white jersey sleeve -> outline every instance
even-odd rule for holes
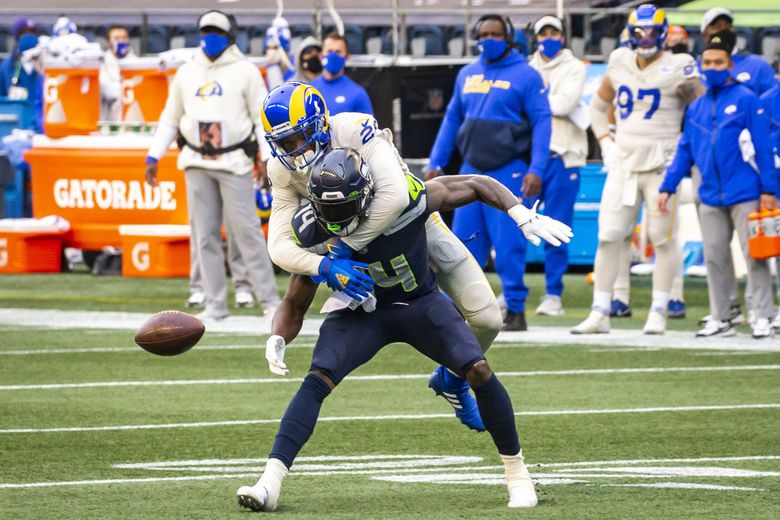
[[[392,135],[389,129],[380,130],[376,121],[371,115],[356,113],[341,113],[331,118],[331,135],[333,146],[340,147],[349,147],[358,151],[368,165],[372,179],[374,195],[366,220],[349,236],[344,238],[344,242],[354,250],[362,249],[394,223],[409,203],[407,182],[405,176],[408,170],[392,141]]]
[[[291,224],[293,216],[306,196],[306,184],[309,176],[285,168],[283,164],[277,159],[271,159],[268,163],[268,175],[272,185],[273,202],[269,225],[268,247],[269,255],[274,263],[288,272],[304,275],[317,275],[322,257],[306,250],[297,245]]]

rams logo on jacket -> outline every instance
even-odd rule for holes
[[[204,100],[208,97],[217,96],[223,96],[223,91],[222,87],[217,81],[210,81],[199,87],[196,91],[195,96]]]

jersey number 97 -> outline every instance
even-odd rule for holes
[[[619,111],[619,115],[622,120],[627,119],[632,113],[634,109],[634,96],[630,88],[625,85],[621,85],[617,92],[617,103]],[[659,107],[661,95],[660,89],[638,89],[636,97],[636,101],[640,101],[647,97],[651,98],[651,105],[642,119],[650,120]]]

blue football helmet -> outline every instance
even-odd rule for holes
[[[639,54],[644,57],[649,58],[663,49],[669,26],[667,18],[663,9],[659,8],[652,4],[642,4],[630,13],[627,24],[629,42],[631,47]]]
[[[263,102],[262,121],[266,135],[265,137],[271,148],[272,155],[280,160],[287,169],[303,173],[323,156],[330,143],[328,112],[324,98],[318,90],[310,85],[298,82],[286,82],[271,90]]]
[[[367,166],[357,151],[350,148],[334,148],[328,152],[314,168],[311,174],[308,185],[308,197],[311,201],[315,217],[331,235],[346,236],[354,231],[367,210],[372,198],[372,183]]]

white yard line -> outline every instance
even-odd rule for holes
[[[279,423],[280,419],[258,419],[256,420],[243,420],[181,423],[126,425],[72,427],[0,429],[0,434],[55,433],[141,430],[239,426],[271,424]],[[657,413],[674,412],[692,412],[738,410],[773,409],[780,409],[780,403],[761,404],[709,405],[638,408],[606,409],[555,410],[516,412],[515,416],[527,417],[532,416],[600,415],[607,414]],[[452,419],[452,413],[444,414],[421,414],[366,416],[348,416],[320,417],[317,421],[324,422],[384,421],[403,420]]]
[[[720,338],[696,339],[693,332],[669,331],[664,335],[656,336],[643,335],[640,330],[613,329],[610,334],[583,335],[571,335],[568,327],[533,327],[527,332],[502,332],[498,335],[496,348],[505,348],[506,342],[537,346],[578,345],[601,346],[623,346],[636,348],[727,350],[743,350],[780,352],[780,340],[755,340],[744,334],[739,334],[733,338]],[[37,327],[59,329],[88,328],[97,329],[136,330],[149,314],[139,313],[96,311],[73,311],[38,309],[0,308],[0,325]],[[224,333],[262,335],[270,333],[270,317],[232,316],[223,321],[207,323],[207,331],[211,333]],[[317,335],[322,319],[310,319],[305,321],[301,333],[308,335]]]
[[[0,391],[50,390],[119,387],[182,386],[254,384],[300,383],[302,379],[294,378],[275,377],[275,378],[214,379],[202,380],[169,380],[147,381],[112,381],[73,383],[62,383],[27,385],[0,385]],[[634,374],[709,372],[754,371],[772,371],[780,369],[780,364],[764,365],[721,366],[699,367],[661,367],[639,368],[597,369],[497,372],[498,377],[517,377],[558,376]],[[345,381],[355,381],[410,380],[427,379],[430,374],[386,374],[382,375],[362,375],[349,376]]]

